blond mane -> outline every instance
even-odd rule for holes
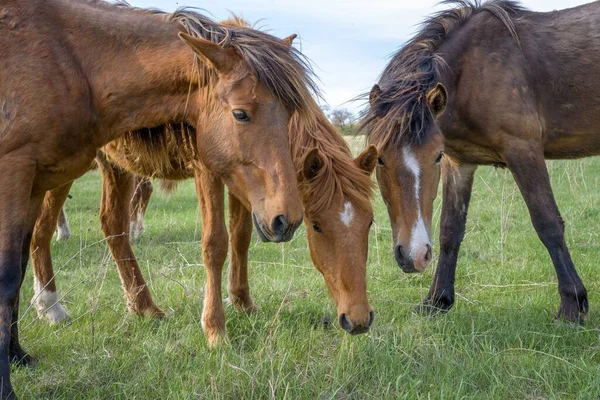
[[[292,153],[292,158],[296,168],[299,185],[307,211],[316,213],[329,209],[336,193],[342,193],[344,197],[362,210],[370,210],[371,205],[370,201],[374,185],[370,175],[358,167],[355,163],[348,145],[336,128],[329,121],[320,109],[313,115],[314,121],[307,121],[294,114],[290,122],[290,145]],[[305,155],[313,148],[317,148],[324,159],[324,166],[312,180],[306,180],[303,174],[303,163]]]

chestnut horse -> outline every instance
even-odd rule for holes
[[[600,79],[600,40],[595,33],[600,14],[600,1],[567,10],[542,13],[527,11],[514,1],[494,0],[485,3],[456,1],[457,7],[436,14],[426,20],[420,32],[395,55],[370,93],[370,109],[363,120],[370,142],[377,145],[380,153],[377,171],[378,182],[392,222],[395,258],[405,272],[422,271],[432,259],[430,234],[433,205],[441,170],[443,177],[443,200],[440,237],[440,255],[432,286],[420,309],[427,312],[450,309],[454,302],[455,272],[460,245],[463,238],[475,171],[478,165],[492,165],[509,168],[527,205],[534,228],[550,255],[556,271],[561,302],[557,317],[582,323],[589,306],[586,290],[574,267],[564,236],[564,225],[552,192],[545,159],[575,158],[600,154],[600,91],[595,83]]]
[[[0,171],[0,249],[0,398],[15,398],[10,381],[10,361],[28,365],[32,360],[19,345],[17,324],[20,288],[26,267],[34,225],[46,191],[55,189],[64,199],[69,183],[88,169],[98,148],[129,131],[179,122],[202,126],[197,131],[198,154],[204,166],[218,176],[251,205],[258,228],[272,241],[287,240],[301,220],[302,208],[294,177],[294,169],[287,144],[289,118],[293,112],[311,113],[312,97],[309,89],[314,87],[301,56],[279,39],[255,30],[222,26],[199,14],[189,11],[164,14],[124,8],[97,0],[4,0],[1,8],[0,43],[3,53],[0,63]]]
[[[368,302],[366,282],[366,261],[368,250],[368,234],[373,216],[370,200],[372,185],[370,174],[375,167],[377,158],[375,147],[371,146],[354,160],[345,141],[321,112],[315,115],[316,121],[305,125],[296,113],[290,123],[290,147],[297,174],[298,183],[305,210],[304,216],[311,256],[316,267],[323,275],[330,293],[336,302],[341,328],[352,334],[367,332],[373,320],[374,314]],[[150,182],[143,178],[134,178],[130,171],[149,176],[178,180],[195,177],[200,199],[215,196],[202,182],[215,179],[209,172],[195,170],[193,153],[175,152],[178,147],[165,152],[169,144],[177,141],[176,136],[187,135],[181,130],[165,130],[165,140],[153,142],[155,147],[143,147],[132,134],[104,146],[105,154],[97,158],[103,177],[103,193],[100,217],[105,235],[132,236],[143,218],[152,191]],[[47,200],[36,226],[32,244],[35,295],[32,301],[39,315],[54,324],[70,318],[58,300],[50,253],[50,240],[57,215],[62,212],[62,204]],[[249,292],[247,268],[252,225],[251,215],[245,204],[230,193],[229,199],[231,252],[228,286],[229,299],[238,311],[251,312],[255,308]],[[135,261],[132,248],[113,247],[109,241],[115,260]],[[207,315],[218,312],[214,308],[222,309],[222,301],[220,297],[213,302],[207,297],[202,321],[211,319]],[[135,299],[128,294],[125,286],[131,312],[138,309],[131,306],[132,302],[152,303],[149,293],[136,293]],[[217,281],[208,281],[207,292],[220,293],[220,279],[216,288],[208,287]],[[209,341],[218,341],[221,335],[211,336],[207,330]],[[224,320],[218,331],[224,332]],[[141,301],[140,296],[149,296]]]

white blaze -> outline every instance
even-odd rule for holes
[[[354,212],[352,203],[350,202],[345,202],[344,207],[344,211],[340,213],[340,219],[343,224],[348,227],[349,227],[352,221],[354,216]]]
[[[420,207],[420,181],[421,171],[417,159],[410,149],[403,147],[403,158],[405,166],[414,175],[414,190],[417,206],[417,220],[412,229],[410,241],[410,254],[412,259],[422,247],[430,244],[429,236],[425,227]]]

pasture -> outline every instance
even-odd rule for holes
[[[574,161],[553,161],[548,163],[557,201],[566,224],[566,236],[575,264],[589,292],[591,311],[583,328],[553,320],[559,302],[555,273],[548,254],[538,238],[509,171],[485,167],[478,170],[457,276],[457,303],[449,314],[426,318],[412,312],[429,290],[434,265],[421,275],[402,274],[392,257],[389,219],[378,192],[374,197],[375,219],[370,236],[368,287],[376,318],[370,333],[352,337],[338,328],[334,303],[329,298],[322,276],[311,266],[303,225],[290,244],[261,244],[254,233],[250,254],[250,286],[258,312],[250,316],[235,313],[232,307],[226,307],[229,342],[216,350],[209,350],[200,326],[205,271],[201,262],[200,219],[192,181],[184,182],[170,199],[155,195],[147,212],[146,233],[133,245],[155,300],[169,315],[162,321],[146,320],[127,314],[117,270],[100,233],[98,218],[100,179],[97,173],[88,174],[76,182],[66,206],[73,235],[68,242],[52,243],[58,291],[74,320],[69,325],[50,326],[38,319],[28,302],[33,293],[30,267],[22,290],[21,323],[23,346],[39,361],[35,369],[13,369],[13,384],[21,398],[121,398],[126,399],[179,398],[305,398],[309,399],[420,398],[596,398],[600,392],[600,230],[600,157]],[[433,225],[439,226],[439,195]]]

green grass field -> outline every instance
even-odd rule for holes
[[[376,218],[371,232],[368,277],[369,297],[377,315],[371,333],[351,338],[334,323],[326,329],[321,322],[324,316],[336,321],[335,306],[329,297],[323,280],[310,261],[304,227],[300,228],[292,242],[280,245],[260,243],[255,237],[251,246],[250,289],[259,311],[251,316],[236,313],[230,305],[226,308],[229,343],[210,351],[200,326],[205,273],[201,259],[200,220],[192,182],[185,182],[171,198],[154,197],[149,208],[145,235],[133,245],[155,300],[170,315],[162,321],[146,320],[127,314],[117,272],[100,232],[98,218],[100,179],[94,172],[77,181],[67,206],[73,236],[68,243],[52,243],[59,292],[74,321],[66,326],[47,326],[28,305],[33,292],[31,270],[22,289],[21,322],[22,344],[38,361],[38,368],[13,370],[13,384],[21,398],[95,399],[290,398],[322,399],[409,398],[492,398],[541,399],[597,398],[600,394],[600,233],[600,158],[549,163],[555,193],[566,224],[566,233],[573,259],[589,292],[591,311],[584,328],[554,321],[559,302],[555,274],[549,256],[534,232],[523,202],[509,172],[485,167],[478,170],[470,214],[457,272],[457,303],[450,313],[432,318],[413,314],[413,310],[428,291],[433,271],[432,266],[422,275],[404,275],[396,265],[392,255],[389,220],[378,192],[374,199]],[[434,222],[437,232],[440,206],[438,197]]]

